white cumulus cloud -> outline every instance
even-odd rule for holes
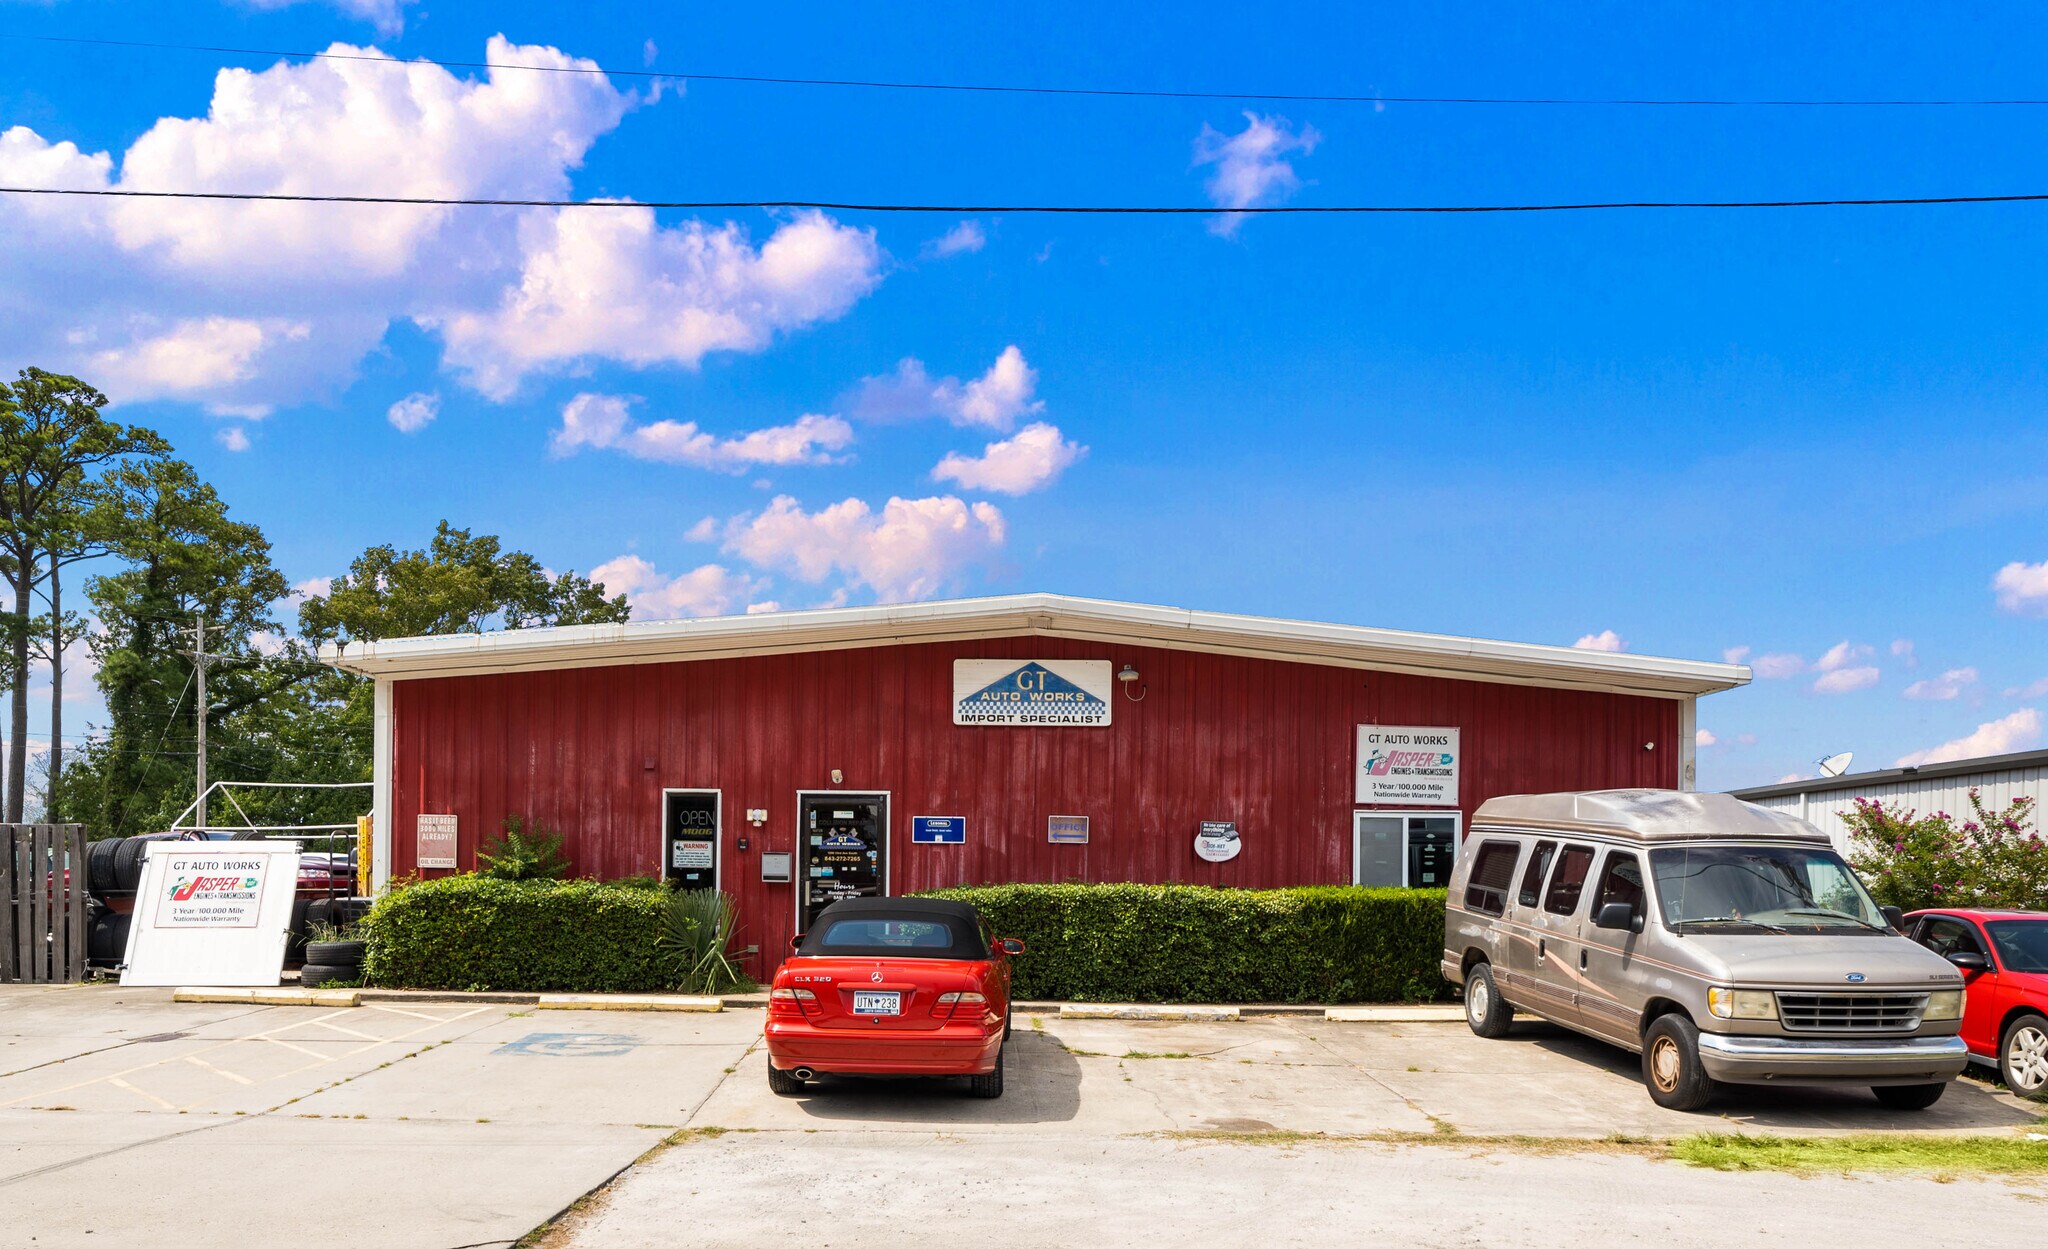
[[[1611,628],[1600,632],[1583,635],[1572,644],[1574,649],[1579,649],[1608,652],[1623,652],[1627,650],[1627,642]]]
[[[961,254],[979,252],[986,245],[986,233],[981,223],[973,218],[962,221],[942,235],[927,242],[922,249],[922,254],[928,258],[942,259]]]
[[[550,452],[558,457],[574,454],[583,447],[614,449],[638,459],[739,473],[754,465],[798,465],[827,463],[854,440],[849,423],[836,416],[804,415],[792,424],[759,429],[737,436],[721,437],[705,432],[694,423],[664,419],[642,424],[632,420],[630,408],[640,400],[632,396],[580,393],[564,405],[561,424],[551,437]]]
[[[1228,136],[1205,124],[1194,142],[1194,165],[1215,165],[1205,187],[1213,203],[1226,208],[1242,208],[1272,204],[1288,198],[1301,184],[1288,157],[1292,153],[1311,154],[1323,137],[1309,125],[1294,131],[1285,117],[1263,116],[1246,110],[1244,130]],[[1245,220],[1242,214],[1227,213],[1213,220],[1209,229],[1217,235],[1233,235]]]
[[[1816,692],[1826,694],[1842,694],[1868,688],[1878,683],[1880,676],[1879,668],[1866,666],[1840,667],[1824,672],[1815,680],[1813,688]]]
[[[252,445],[245,428],[238,425],[230,425],[219,430],[216,435],[216,440],[228,451],[238,453],[248,451]]]
[[[1715,746],[1719,744],[1719,740],[1713,732],[1704,728],[1696,730],[1695,739],[1695,745],[1699,748],[1706,748]]]
[[[2042,721],[2039,712],[2032,708],[2021,708],[2002,718],[1981,724],[1971,733],[1940,745],[1900,757],[1894,765],[1900,767],[1915,766],[2010,753],[2032,748],[2041,738]]]
[[[1752,648],[1746,645],[1740,645],[1724,649],[1723,654],[1724,662],[1731,664],[1740,664],[1744,662],[1751,652]]]
[[[602,586],[608,595],[627,594],[634,619],[661,620],[734,614],[741,608],[751,613],[759,605],[750,601],[767,587],[768,581],[712,562],[672,577],[661,574],[651,562],[637,555],[625,554],[592,568],[589,580]]]
[[[1033,422],[1008,439],[987,444],[979,458],[949,452],[931,472],[935,480],[951,480],[964,489],[1020,495],[1048,486],[1086,453],[1087,447],[1064,439],[1059,428],[1044,422]]]
[[[1760,679],[1787,679],[1797,676],[1806,671],[1806,663],[1802,656],[1790,653],[1774,652],[1757,656],[1750,664],[1754,674]]]
[[[437,393],[412,393],[393,403],[387,411],[387,420],[395,429],[408,434],[417,433],[437,418],[440,399]]]
[[[845,226],[818,212],[804,212],[783,223],[758,248],[735,222],[716,227],[692,220],[671,228],[659,226],[650,208],[560,210],[522,223],[520,278],[490,311],[460,311],[435,320],[446,342],[446,361],[480,392],[506,400],[529,373],[568,368],[585,358],[606,358],[641,367],[667,364],[694,368],[711,352],[759,352],[778,334],[838,318],[881,280],[882,253],[871,230]]]
[[[960,578],[969,567],[989,563],[1005,542],[1007,524],[995,505],[946,496],[909,500],[891,497],[878,514],[864,501],[853,497],[809,513],[791,496],[777,496],[764,511],[732,517],[723,528],[723,549],[761,567],[781,569],[815,584],[837,573],[871,589],[884,603],[930,598]]]
[[[1016,345],[1007,346],[983,375],[965,383],[953,376],[932,380],[922,362],[912,357],[902,360],[894,374],[864,379],[851,398],[851,412],[858,418],[877,422],[942,417],[959,426],[1009,431],[1020,417],[1037,414],[1045,405],[1034,396],[1038,377]]]
[[[1944,671],[1939,677],[1926,678],[1912,683],[1904,689],[1903,696],[1909,699],[1928,701],[1948,701],[1957,698],[1965,688],[1978,681],[1979,673],[1973,666]]]
[[[2023,698],[2030,699],[2048,696],[2048,676],[2025,685],[2009,687],[2001,692],[2005,698]]]
[[[2016,561],[2003,566],[1993,579],[1998,605],[2006,611],[2025,615],[2048,616],[2048,561],[2032,564]]]

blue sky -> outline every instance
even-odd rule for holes
[[[602,569],[652,615],[1031,589],[1564,644],[1605,635],[1642,654],[1767,657],[1753,686],[1702,704],[1704,786],[1769,782],[1846,748],[1864,765],[2041,745],[2048,698],[2048,453],[2040,206],[1354,218],[1057,218],[104,205],[0,203],[0,368],[33,362],[80,371],[194,460],[299,582],[333,575],[369,543],[422,544],[439,518],[498,534],[557,568]],[[1547,108],[1051,98],[647,80],[13,42],[0,86],[0,171],[11,184],[561,197],[1120,203],[1470,203],[1602,198],[1771,198],[2048,192],[2034,154],[2048,108],[1744,109]],[[323,0],[157,6],[0,2],[0,32],[273,48],[375,47],[397,57],[506,61],[713,73],[1320,93],[1768,97],[2035,96],[2047,35],[2024,6],[1973,6],[1968,13],[1719,4],[1645,23],[1638,6],[1461,6],[1184,6],[1172,19],[1087,5],[973,6],[632,6]]]

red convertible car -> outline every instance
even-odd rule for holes
[[[817,1074],[967,1076],[974,1096],[998,1098],[1003,1090],[1003,1044],[1010,1031],[1010,956],[1024,952],[1021,941],[992,938],[975,908],[960,902],[920,899],[863,898],[834,903],[819,914],[811,930],[793,940],[793,955],[778,968],[771,989],[765,1029],[771,1091],[794,1096]]]
[[[1967,997],[1961,1034],[1974,1059],[1996,1065],[2006,1086],[2017,1095],[2048,1101],[2048,913],[1957,909],[1918,911],[1904,917],[1905,931],[1922,944],[1949,959],[1964,972]]]

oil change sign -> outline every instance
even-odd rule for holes
[[[1107,727],[1111,722],[1112,665],[1106,660],[1019,660],[955,659],[953,673],[954,725],[1066,727]]]
[[[1460,729],[1451,727],[1362,725],[1358,726],[1356,801],[1362,804],[1397,804],[1431,806],[1456,806],[1459,802]]]

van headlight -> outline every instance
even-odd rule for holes
[[[1963,1015],[1965,995],[1962,989],[1929,992],[1922,1020],[1933,1021],[1944,1021],[1960,1019]]]
[[[1711,1014],[1722,1019],[1774,1020],[1779,1018],[1774,993],[1766,990],[1747,990],[1715,987],[1708,991],[1708,1006]]]

